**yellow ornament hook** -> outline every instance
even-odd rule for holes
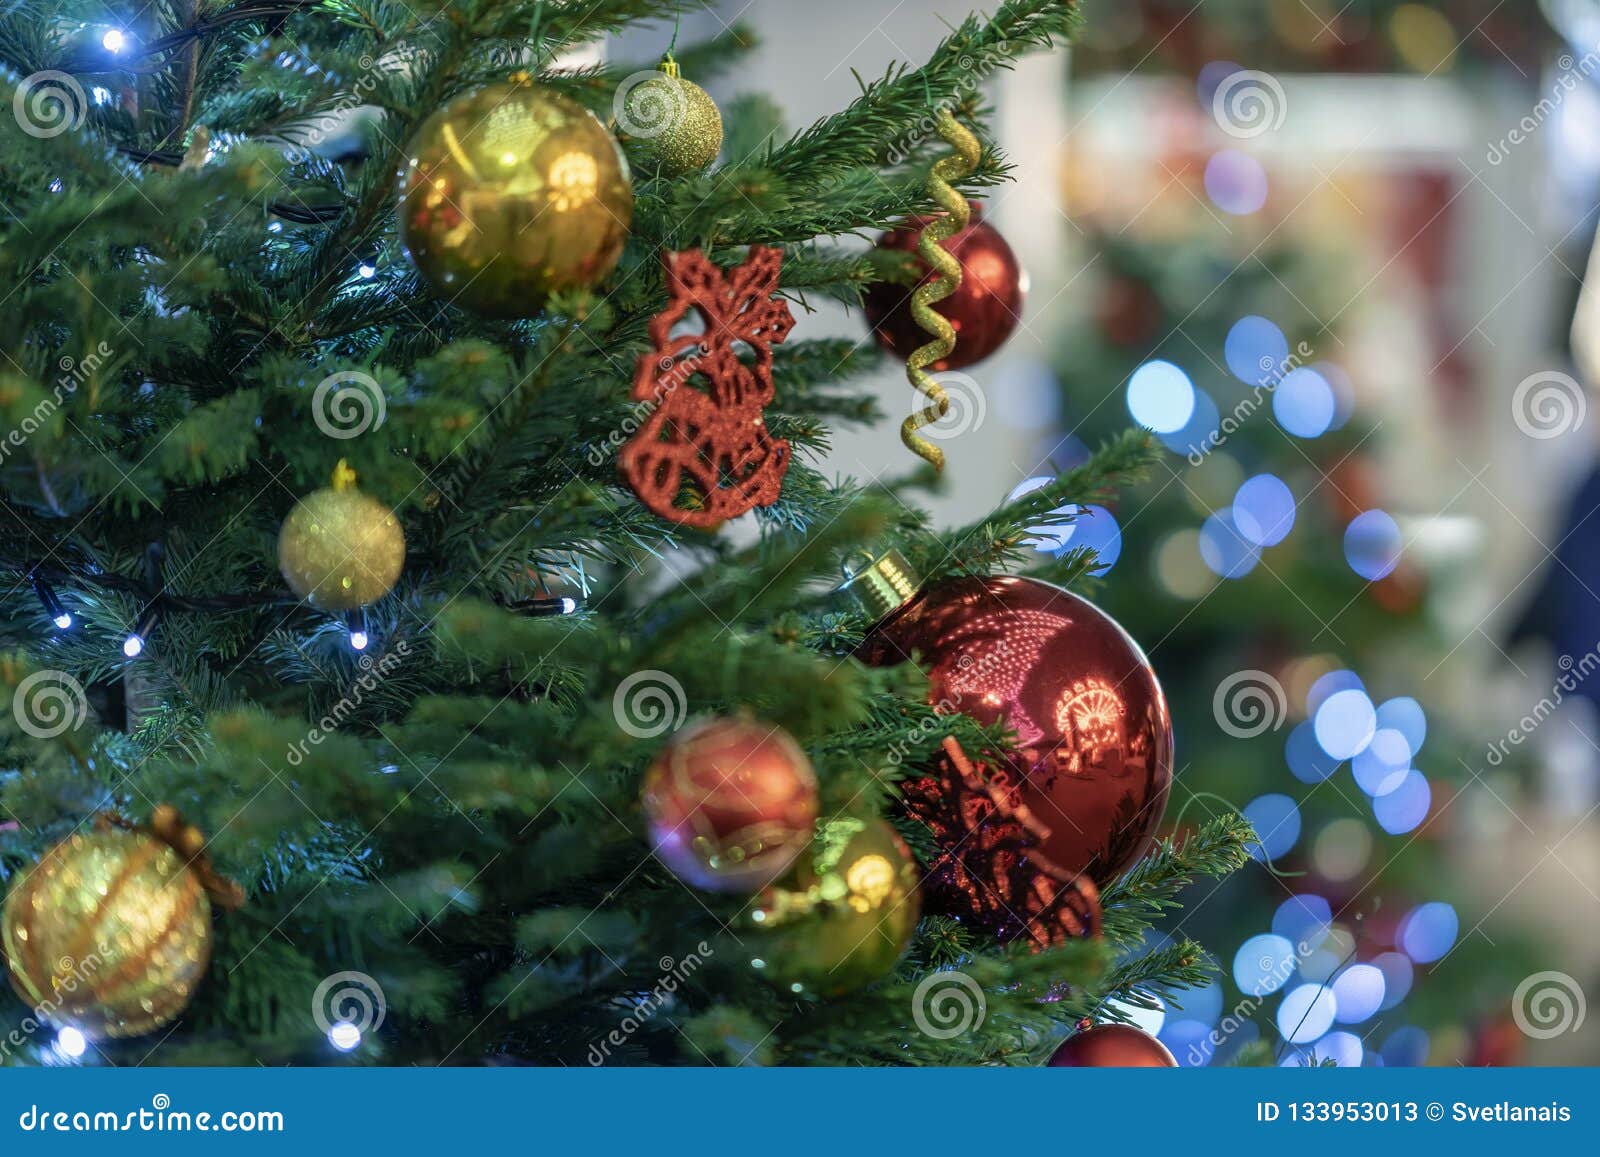
[[[931,307],[952,294],[962,283],[961,263],[941,245],[969,225],[971,211],[968,202],[950,182],[973,173],[981,156],[981,146],[973,133],[959,123],[948,108],[940,108],[936,123],[939,136],[955,150],[934,163],[928,181],[928,193],[944,212],[921,230],[916,251],[937,276],[917,286],[911,298],[910,312],[919,326],[935,338],[912,352],[907,359],[907,377],[914,388],[929,398],[932,404],[906,418],[901,427],[901,438],[906,447],[941,471],[945,463],[944,452],[915,431],[947,414],[950,403],[946,392],[925,368],[951,355],[956,345],[956,334],[949,321]]]

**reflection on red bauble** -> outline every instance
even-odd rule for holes
[[[1082,1030],[1066,1040],[1049,1059],[1046,1067],[1177,1067],[1177,1062],[1168,1049],[1153,1037],[1134,1027],[1120,1024],[1106,1024]]]
[[[1036,848],[1067,876],[1084,873],[1103,886],[1146,854],[1165,806],[1172,778],[1173,742],[1168,706],[1154,673],[1138,646],[1116,622],[1082,598],[1055,586],[1022,577],[951,578],[915,590],[873,627],[856,654],[865,662],[882,666],[914,659],[928,676],[930,703],[945,713],[963,713],[987,724],[1001,719],[1017,734],[1018,750],[1008,769],[1020,785],[1020,801],[1043,827]]]
[[[818,812],[818,787],[809,759],[789,734],[775,725],[744,718],[715,718],[683,728],[666,743],[646,773],[641,800],[655,852],[677,877],[699,888],[721,892],[754,892],[781,876],[809,844]]]
[[[955,292],[932,307],[955,328],[957,345],[949,357],[931,366],[935,373],[970,366],[995,352],[1010,336],[1020,317],[1024,296],[1022,271],[1014,252],[996,229],[979,219],[978,208],[975,204],[971,224],[943,244],[962,265],[962,282]],[[880,344],[903,359],[934,338],[918,326],[909,309],[914,286],[879,281],[868,288],[863,299],[866,316]],[[920,229],[933,218],[915,217],[904,228],[886,233],[877,243],[880,248],[915,253]]]

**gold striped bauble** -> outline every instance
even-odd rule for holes
[[[76,1028],[90,1039],[133,1036],[150,1031],[176,1018],[188,1004],[207,967],[212,945],[211,902],[199,876],[168,842],[142,831],[107,828],[74,834],[56,845],[15,880],[0,915],[8,969],[13,987],[44,1021]]]

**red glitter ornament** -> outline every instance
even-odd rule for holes
[[[998,230],[980,219],[980,206],[975,202],[970,225],[942,244],[962,265],[962,280],[956,291],[931,307],[949,321],[956,332],[957,344],[949,357],[928,367],[936,373],[972,365],[996,351],[1009,337],[1019,321],[1024,299],[1023,274],[1016,256]],[[864,311],[880,344],[903,359],[930,339],[928,333],[917,325],[910,311],[910,298],[916,286],[877,281],[864,294]],[[885,234],[877,243],[879,248],[915,253],[920,231],[931,218],[920,216],[909,219],[905,227]],[[918,264],[929,280],[931,276],[918,260]]]
[[[790,458],[790,445],[767,434],[762,410],[773,401],[772,345],[784,341],[795,323],[786,303],[776,298],[782,251],[753,246],[746,262],[724,273],[698,250],[663,254],[670,303],[649,323],[652,350],[639,358],[632,393],[634,400],[655,403],[656,409],[618,455],[619,471],[646,507],[663,518],[706,529],[777,500]],[[691,309],[701,315],[702,332],[672,334]],[[750,365],[740,360],[739,346],[747,347],[753,355]],[[706,384],[703,391],[689,383],[698,376]]]
[[[1157,1039],[1134,1027],[1120,1024],[1105,1024],[1080,1030],[1063,1042],[1047,1062],[1047,1067],[1177,1067],[1177,1062],[1169,1050]]]
[[[810,842],[818,810],[818,789],[812,766],[796,742],[780,727],[750,719],[715,718],[683,728],[666,743],[646,772],[641,799],[655,853],[684,882],[713,892],[754,892],[781,876]]]
[[[942,712],[961,712],[987,724],[1001,720],[1017,734],[1018,750],[1005,760],[1019,799],[1040,827],[1036,847],[1060,872],[1087,875],[1102,886],[1128,869],[1150,849],[1172,780],[1173,746],[1169,708],[1152,668],[1136,644],[1114,620],[1080,597],[1046,583],[1019,577],[954,578],[918,588],[900,557],[890,553],[848,584],[880,618],[857,650],[857,657],[874,666],[915,660],[929,678],[929,702]]]

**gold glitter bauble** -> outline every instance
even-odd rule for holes
[[[147,833],[115,829],[74,834],[55,846],[14,881],[0,917],[11,983],[23,1000],[53,1025],[74,1027],[90,1038],[123,1037],[149,1032],[173,1019],[187,1006],[208,965],[212,944],[211,903],[197,875],[167,843]]]
[[[681,77],[670,62],[655,74],[637,74],[618,91],[616,102],[616,123],[630,157],[640,169],[671,178],[702,171],[716,159],[723,142],[723,123],[715,102],[701,87]]]
[[[379,600],[393,588],[405,560],[405,542],[399,521],[389,508],[350,485],[319,490],[301,499],[284,522],[278,542],[279,567],[294,592],[320,609],[331,611],[351,610]]]
[[[492,317],[532,317],[552,291],[593,286],[614,269],[627,238],[633,210],[633,194],[627,164],[615,140],[593,114],[573,100],[526,81],[489,85],[453,99],[422,123],[408,149],[399,213],[399,234],[409,257],[441,298]]]
[[[889,824],[879,819],[840,818],[821,825],[810,856],[788,879],[761,894],[750,917],[757,927],[770,930],[755,948],[756,966],[769,980],[794,992],[821,997],[838,996],[867,985],[891,970],[909,944],[919,919],[918,871],[908,848]]]

